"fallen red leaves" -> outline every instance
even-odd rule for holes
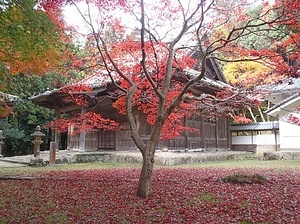
[[[136,188],[140,170],[129,168],[122,169],[109,169],[70,171],[57,171],[43,174],[32,180],[0,180],[0,223],[300,223],[300,180],[299,171],[285,170],[279,172],[275,170],[234,169],[214,169],[210,168],[186,169],[156,169],[153,178],[153,189],[152,196],[146,199],[136,198]],[[222,178],[236,173],[253,174],[261,174],[269,180],[262,184],[250,184],[242,185],[223,182]]]

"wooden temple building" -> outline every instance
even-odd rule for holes
[[[137,149],[131,137],[131,132],[126,117],[118,112],[112,105],[113,101],[107,94],[115,88],[109,84],[101,85],[103,76],[99,75],[93,75],[81,81],[80,83],[91,86],[92,91],[79,93],[88,98],[88,106],[84,107],[71,103],[66,102],[67,94],[59,89],[55,89],[51,91],[47,91],[39,95],[31,97],[31,100],[37,105],[55,110],[58,119],[62,113],[66,113],[72,115],[79,113],[83,114],[89,111],[92,111],[101,114],[101,117],[113,119],[126,128],[116,131],[102,130],[95,130],[83,133],[72,135],[72,127],[69,128],[69,132],[61,134],[61,138],[56,132],[55,141],[60,143],[60,149],[69,149],[86,151],[107,150],[122,150]],[[208,121],[201,117],[193,119],[185,119],[185,125],[191,127],[200,129],[200,133],[194,133],[184,132],[181,137],[169,140],[162,140],[159,144],[159,148],[167,147],[169,150],[176,149],[225,149],[229,149],[229,143],[228,120],[226,116],[220,117],[213,121]],[[208,58],[206,63],[207,69],[205,76],[197,85],[197,91],[200,93],[214,94],[219,91],[227,85],[225,78],[221,70],[215,60]],[[139,125],[139,131],[144,141],[147,141],[151,132],[151,127],[146,121],[146,116],[141,113],[137,113]],[[191,75],[198,71],[192,70],[187,72]]]

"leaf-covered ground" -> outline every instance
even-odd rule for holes
[[[300,223],[300,170],[282,169],[284,170],[243,168],[184,168],[178,169],[160,168],[155,170],[153,181],[153,192],[151,198],[143,199],[136,197],[137,182],[140,170],[133,168],[114,168],[110,169],[76,170],[58,170],[32,174],[36,178],[18,179],[0,179],[0,223],[206,223]],[[235,174],[262,175],[269,180],[262,184],[234,184],[221,181],[224,177]]]

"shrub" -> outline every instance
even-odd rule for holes
[[[229,183],[240,184],[252,184],[256,183],[257,184],[261,184],[267,182],[267,178],[261,175],[257,174],[250,175],[244,174],[233,174],[235,175],[230,175],[222,179],[222,181]]]

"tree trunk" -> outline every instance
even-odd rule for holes
[[[248,107],[248,111],[249,111],[253,121],[256,123],[257,121],[252,111],[251,107]]]
[[[149,146],[148,145],[145,152],[143,155],[143,164],[139,180],[138,187],[137,195],[138,197],[147,198],[151,193],[151,186],[152,176],[154,164],[154,159],[155,149],[149,148]]]
[[[261,108],[258,108],[258,110],[260,114],[262,121],[262,122],[266,122],[265,118],[262,112]]]

